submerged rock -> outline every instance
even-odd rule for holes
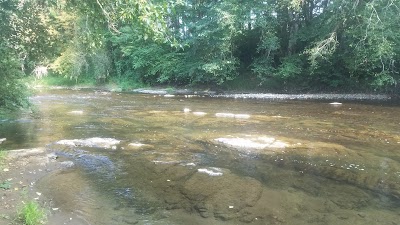
[[[261,157],[266,161],[279,167],[293,170],[298,172],[321,176],[331,179],[348,183],[364,189],[370,190],[400,199],[400,163],[392,159],[354,150],[338,144],[321,142],[312,142],[304,140],[293,140],[285,142],[268,137],[238,137],[220,138],[213,140],[212,145],[218,144],[228,150],[233,149],[249,155],[257,155]]]
[[[281,149],[285,148],[289,146],[289,144],[271,137],[262,136],[260,137],[236,137],[222,138],[218,138],[213,141],[215,141],[219,144],[222,144],[228,147],[232,147],[237,149],[249,151],[254,150],[261,150],[269,148],[272,149]]]
[[[75,163],[72,161],[64,161],[59,164],[63,167],[61,168],[71,168],[75,166]]]
[[[250,177],[241,177],[231,173],[227,170],[224,170],[224,176],[211,176],[199,170],[183,184],[182,193],[188,199],[189,207],[199,213],[203,217],[214,217],[224,220],[228,220],[236,218],[240,218],[244,216],[248,213],[245,209],[254,206],[260,198],[262,194],[262,186],[260,182]]]
[[[78,158],[73,159],[78,165],[85,169],[85,171],[91,174],[105,178],[111,179],[115,178],[116,167],[113,161],[111,161],[109,157],[101,155],[87,154],[82,154],[77,157]]]
[[[150,149],[154,148],[154,146],[147,144],[145,144],[137,142],[132,142],[134,143],[129,143],[127,147],[130,149],[134,150],[145,149]]]

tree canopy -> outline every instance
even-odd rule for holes
[[[64,76],[76,80],[86,77],[102,82],[113,81],[131,81],[149,84],[194,85],[198,84],[213,85],[222,85],[230,81],[247,81],[257,88],[276,86],[277,90],[290,89],[300,91],[335,91],[358,90],[398,91],[400,42],[399,24],[400,0],[253,0],[78,0],[28,0],[0,0],[1,31],[0,62],[2,78],[6,83],[0,91],[0,105],[6,105],[8,100],[14,101],[9,92],[20,89],[18,81],[20,76],[39,75],[35,69],[44,67],[55,75]]]

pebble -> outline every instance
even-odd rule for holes
[[[4,168],[3,170],[4,172],[8,172],[10,170],[8,168]]]

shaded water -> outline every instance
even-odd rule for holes
[[[71,224],[313,224],[400,224],[400,108],[398,104],[371,104],[363,102],[346,102],[341,105],[331,105],[327,102],[315,101],[287,101],[247,100],[176,96],[169,98],[157,95],[105,93],[92,91],[53,90],[39,94],[32,99],[39,111],[36,117],[24,116],[18,120],[0,120],[0,137],[8,140],[1,146],[9,149],[47,146],[48,152],[57,152],[60,161],[71,161],[75,165],[60,172],[44,178],[39,184],[44,193],[52,197],[54,206],[76,215],[79,221]],[[109,144],[95,142],[115,139],[115,143]]]

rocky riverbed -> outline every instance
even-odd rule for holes
[[[378,224],[396,224],[399,218],[399,162],[398,149],[400,138],[398,132],[399,110],[396,104],[382,99],[375,102],[363,101],[374,97],[357,96],[360,100],[353,102],[339,96],[321,97],[321,101],[307,101],[309,96],[295,97],[287,95],[232,95],[226,96],[222,93],[179,92],[175,93],[170,90],[148,94],[117,93],[93,91],[52,90],[31,99],[41,109],[36,118],[24,116],[17,120],[1,120],[0,126],[2,146],[7,149],[26,148],[22,151],[11,151],[6,166],[1,171],[1,181],[8,185],[2,192],[5,206],[10,209],[0,222],[13,223],[12,217],[19,202],[26,199],[37,199],[48,211],[50,224],[90,224],[103,225],[156,224],[202,224],[219,225],[242,224]],[[17,198],[22,189],[29,190],[29,195]],[[291,101],[287,99],[305,99],[300,101]]]

